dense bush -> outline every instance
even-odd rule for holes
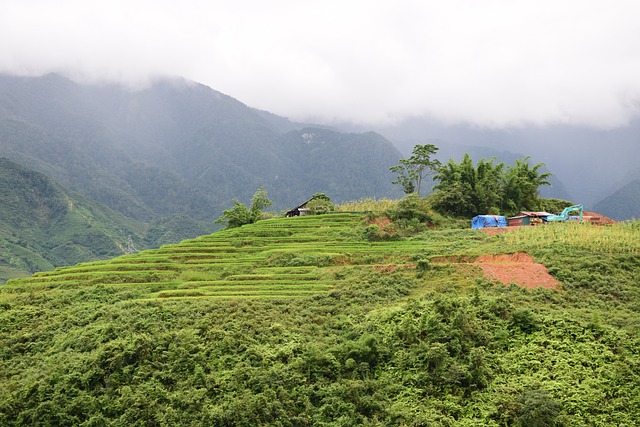
[[[340,239],[337,230],[359,227],[361,217],[325,215],[318,217],[272,220],[221,232],[222,239],[211,236],[111,261],[64,269],[70,276],[46,275],[0,287],[0,426],[42,425],[259,425],[292,426],[312,425],[575,426],[635,425],[640,417],[640,356],[637,224],[622,224],[599,231],[596,236],[617,236],[612,242],[589,249],[584,243],[596,239],[575,229],[532,227],[512,236],[488,236],[468,230],[431,230],[409,240],[385,242]],[[462,260],[468,254],[524,251],[543,261],[562,282],[560,290],[522,288],[495,284],[469,265],[438,261],[440,255]],[[268,296],[197,296],[207,280],[221,286],[223,274],[227,285],[295,276],[295,286],[302,288],[309,282],[331,280],[331,288],[320,293]],[[103,283],[100,274],[112,281],[158,275],[153,283]],[[200,255],[210,257],[196,269],[191,268]],[[560,244],[548,243],[546,233],[553,233]],[[188,297],[170,297],[183,290]],[[247,243],[235,247],[231,238]],[[105,270],[106,265],[119,266],[119,270]],[[319,243],[320,236],[333,236]]]

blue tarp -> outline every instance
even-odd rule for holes
[[[502,216],[494,215],[478,215],[472,219],[472,229],[478,229],[490,227],[507,227],[507,222],[506,217]]]

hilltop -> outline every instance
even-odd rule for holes
[[[404,236],[380,234],[394,224],[374,225],[366,215],[332,214],[267,220],[139,253],[44,272],[0,286],[0,424],[5,425],[347,425],[633,425],[640,416],[640,340],[639,315],[640,229],[638,222],[601,226],[573,223],[521,228],[499,235],[487,235],[477,230],[436,228]],[[555,286],[524,288],[516,281],[506,284],[485,273],[480,263],[505,263],[537,263],[556,280]]]

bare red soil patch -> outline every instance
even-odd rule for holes
[[[603,215],[593,212],[588,212],[584,211],[583,214],[583,220],[598,225],[604,225],[615,224],[617,221]]]
[[[465,257],[445,257],[432,259],[433,262],[448,262],[469,264],[471,263],[480,268],[486,277],[508,285],[513,283],[524,288],[529,288],[542,287],[552,289],[557,289],[559,282],[552,276],[548,272],[545,266],[535,262],[531,256],[525,253],[515,253],[513,254],[491,255],[485,255],[472,259]]]
[[[478,257],[474,262],[479,265],[483,272],[488,278],[499,281],[504,284],[509,284],[514,283],[522,287],[527,288],[543,287],[545,288],[556,289],[559,283],[554,277],[549,274],[545,266],[535,262],[531,256],[525,253],[514,253],[516,254],[494,255],[486,255]]]

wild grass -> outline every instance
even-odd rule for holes
[[[398,200],[393,200],[384,198],[379,200],[374,198],[363,198],[363,199],[343,203],[335,206],[338,212],[371,212],[375,213],[386,212],[396,208],[398,204]]]
[[[521,227],[516,230],[500,235],[501,240],[510,246],[522,248],[529,248],[530,250],[555,248],[559,250],[574,251],[587,251],[593,253],[621,254],[640,255],[640,221],[635,221],[603,226],[599,226],[586,223],[571,222],[563,223],[554,223],[539,227]]]

